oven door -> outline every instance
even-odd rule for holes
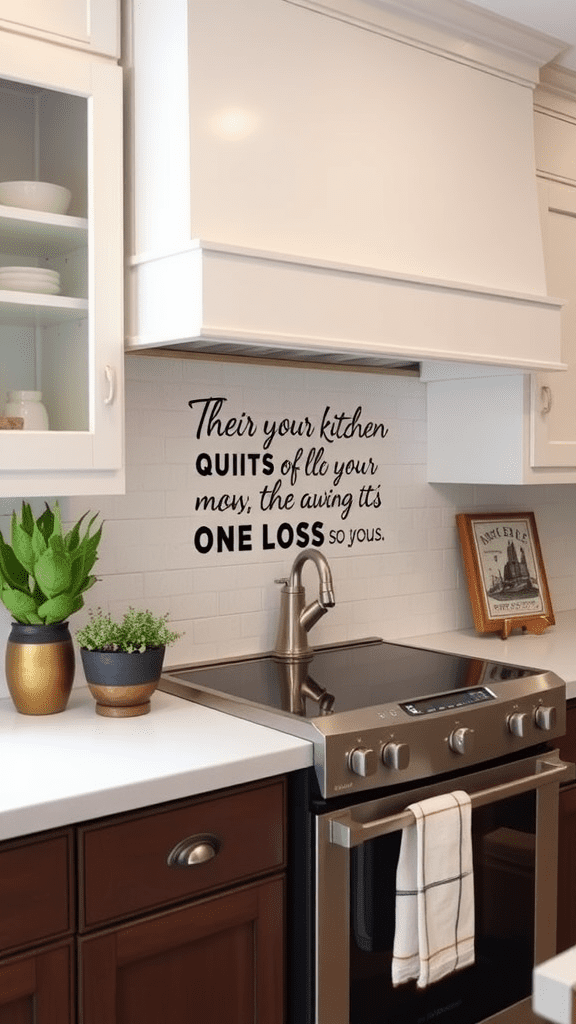
[[[315,1024],[478,1024],[486,1020],[499,1024],[526,1024],[538,1020],[531,1011],[532,968],[555,953],[556,931],[558,800],[560,783],[574,776],[574,765],[562,763],[556,750],[446,781],[319,815],[316,821]],[[475,897],[475,964],[420,991],[413,981],[395,988],[390,983],[395,910],[395,877],[402,828],[415,821],[405,805],[456,789],[465,790],[471,796]]]

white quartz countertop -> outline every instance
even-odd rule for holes
[[[307,741],[233,717],[158,691],[153,696],[149,715],[125,719],[108,719],[95,714],[95,703],[87,687],[74,687],[66,711],[51,716],[28,716],[17,713],[10,699],[0,701],[0,840],[214,790],[292,771],[312,764],[312,744]]]
[[[517,632],[504,641],[498,634],[478,634],[472,629],[409,637],[396,642],[444,652],[450,652],[491,661],[498,661],[531,668],[553,671],[566,682],[567,699],[576,698],[576,611],[556,613],[556,623],[540,635]]]

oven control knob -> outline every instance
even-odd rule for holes
[[[534,717],[535,723],[538,728],[547,731],[551,731],[556,727],[557,719],[557,712],[555,707],[547,707],[541,706],[536,709]]]
[[[410,760],[410,749],[408,744],[402,743],[389,742],[382,748],[382,760],[385,766],[394,770],[402,770],[408,767]]]
[[[526,727],[530,718],[525,712],[516,712],[508,716],[507,721],[507,726],[510,733],[517,737],[521,738],[525,736]]]
[[[464,755],[472,752],[474,745],[474,730],[466,727],[461,727],[454,730],[449,737],[449,747],[456,753]]]
[[[377,769],[377,755],[373,749],[360,747],[353,750],[349,756],[349,766],[351,771],[359,776],[366,777],[374,774]]]

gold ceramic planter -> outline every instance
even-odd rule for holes
[[[6,646],[5,666],[8,688],[15,707],[21,714],[36,715],[47,715],[64,711],[67,705],[74,680],[75,668],[74,650],[67,621],[48,625],[28,625],[14,622]]]

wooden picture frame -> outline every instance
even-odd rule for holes
[[[482,633],[499,632],[505,640],[515,628],[534,633],[541,633],[555,622],[535,520],[533,512],[506,513],[458,514],[456,518],[476,631]]]

